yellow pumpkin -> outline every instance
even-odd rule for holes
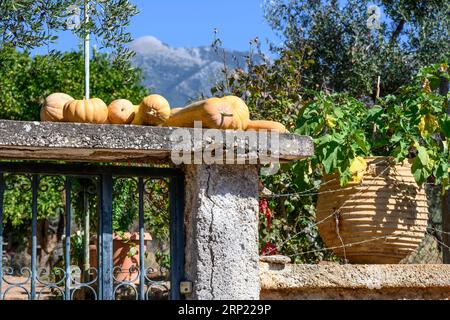
[[[140,105],[134,105],[134,118],[132,122],[130,123],[133,125],[144,125],[144,122],[145,118],[143,113],[141,112],[140,111]]]
[[[278,122],[266,120],[250,120],[249,122],[246,130],[253,130],[257,131],[264,130],[276,131],[281,133],[285,133],[288,132],[288,131],[284,125]]]
[[[103,124],[107,123],[108,117],[108,108],[102,100],[98,98],[93,98],[91,99],[75,100],[67,102],[64,106],[63,112],[64,120],[68,122],[87,123]]]
[[[65,104],[69,101],[73,101],[75,99],[70,96],[64,93],[53,93],[46,97],[42,106],[40,110],[40,117],[41,121],[46,121],[59,122],[63,121],[63,108]]]
[[[247,127],[250,120],[250,117],[249,110],[245,102],[240,98],[236,96],[226,96],[222,98],[222,99],[230,103],[232,108],[233,118],[233,120],[232,129],[239,130],[245,130]]]
[[[111,102],[108,108],[108,119],[111,124],[130,124],[133,120],[135,116],[135,110],[133,104],[129,100],[123,99],[119,99]]]
[[[183,127],[194,127],[194,121],[201,121],[204,128],[228,129],[232,129],[233,121],[232,107],[230,103],[220,98],[211,98],[204,100],[195,102],[183,108],[172,115],[164,124],[164,126]]]
[[[144,117],[144,123],[150,125],[155,125],[155,126],[163,124],[170,117],[171,111],[169,103],[165,98],[160,95],[153,94],[148,96],[143,99],[140,105],[140,111]]]

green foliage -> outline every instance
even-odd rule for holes
[[[388,152],[398,161],[413,156],[413,173],[417,183],[422,184],[431,178],[433,183],[441,185],[444,191],[449,185],[449,165],[450,161],[449,144],[449,128],[450,118],[447,113],[449,94],[445,96],[440,95],[438,91],[442,79],[449,79],[447,63],[428,67],[421,69],[411,85],[403,87],[396,96],[390,95],[380,101],[380,114],[376,125],[380,128],[379,135],[383,140],[388,140],[384,148]]]
[[[408,83],[412,76],[423,66],[447,58],[450,51],[450,3],[444,0],[422,1],[386,1],[350,0],[343,2],[333,0],[319,1],[293,0],[275,0],[265,2],[265,16],[270,25],[285,39],[282,51],[301,51],[308,47],[303,59],[315,61],[309,68],[302,70],[302,85],[307,88],[321,87],[336,91],[345,91],[357,97],[368,96],[375,98],[377,77],[381,78],[381,96],[396,92],[397,88]],[[373,4],[379,6],[381,12],[380,29],[370,30],[366,24],[369,18],[368,7]]]
[[[247,62],[247,72],[243,69],[238,69],[230,76],[225,78],[223,82],[218,84],[211,89],[212,94],[232,94],[244,98],[249,108],[253,119],[266,119],[284,122],[289,127],[294,125],[294,120],[300,111],[299,102],[303,91],[301,87],[301,71],[314,62],[303,60],[303,53],[292,51],[283,51],[278,59],[271,63],[266,60],[265,63],[256,63],[253,55],[250,56]],[[260,50],[257,56],[262,56]]]
[[[23,224],[31,221],[32,209],[31,176],[15,175],[5,175],[5,183],[6,191],[4,195],[3,214],[3,220],[4,224],[12,225],[13,227],[17,227]],[[54,177],[42,177],[39,182],[37,211],[39,220],[51,216],[58,216],[64,212],[64,205],[59,191],[62,186],[60,180]]]
[[[113,231],[117,233],[121,233],[129,231],[129,228],[138,216],[138,203],[136,195],[137,188],[135,180],[125,179],[115,179],[113,182],[113,204],[112,208],[113,224]]]
[[[447,68],[445,64],[423,68],[409,86],[401,87],[398,95],[389,95],[379,100],[377,105],[369,108],[359,101],[344,94],[325,94],[321,92],[314,94],[312,99],[306,104],[302,113],[298,119],[296,133],[312,136],[315,140],[315,155],[311,159],[311,167],[327,174],[339,173],[342,186],[346,185],[352,176],[350,165],[357,156],[393,156],[397,162],[409,158],[413,159],[412,172],[416,181],[421,186],[431,175],[434,179],[434,183],[442,185],[444,189],[448,187],[448,169],[449,165],[448,138],[446,134],[449,118],[447,114],[448,96],[442,96],[437,91],[442,78],[448,78]]]
[[[318,197],[313,190],[320,182],[319,177],[313,172],[308,172],[309,163],[306,161],[297,161],[296,163],[283,165],[282,170],[276,175],[264,177],[263,182],[265,187],[272,191],[275,194],[268,198],[268,205],[271,213],[270,222],[260,208],[259,241],[260,249],[263,249],[266,243],[274,244],[280,253],[291,257],[294,263],[313,263],[325,259],[329,260],[333,257],[328,252],[320,251],[323,247],[317,228],[315,226],[315,203]],[[306,172],[307,177],[300,177],[300,172]],[[301,169],[302,165],[307,167]],[[300,190],[304,192],[299,193]]]
[[[160,267],[170,270],[170,255],[165,252],[159,250],[155,252],[155,255],[156,261]]]
[[[151,180],[146,183],[146,192],[148,193],[148,197],[144,204],[144,218],[147,229],[155,240],[166,244],[169,239],[169,224],[170,220],[169,211],[169,200],[168,179],[155,179],[155,180]]]
[[[144,181],[144,221],[146,230],[151,234],[153,239],[161,243],[164,243],[169,240],[169,210],[168,187],[168,181],[164,179],[160,180],[154,179]],[[113,184],[113,231],[120,235],[131,230],[136,223],[139,215],[137,182],[133,179],[114,179]]]
[[[56,40],[55,36],[49,28],[50,26],[54,29],[63,29],[65,24],[61,17],[63,17],[68,6],[74,3],[72,0],[60,0],[44,1],[24,0],[20,1],[12,0],[2,0],[0,3],[0,15],[2,18],[0,24],[0,46],[20,47],[30,49],[50,42]]]
[[[63,92],[81,100],[84,90],[83,55],[79,52],[69,52],[50,55],[32,57],[26,52],[18,52],[11,49],[0,50],[0,94],[3,98],[0,110],[0,118],[19,120],[39,120],[39,112],[43,99],[48,95],[54,92]],[[114,67],[111,63],[108,56],[104,54],[95,53],[91,63],[91,96],[100,98],[108,104],[113,100],[120,98],[128,99],[135,103],[141,100],[149,92],[139,84],[141,80],[141,74],[139,70],[123,71]]]
[[[130,34],[126,29],[132,19],[138,12],[137,8],[127,0],[49,0],[45,1],[23,0],[1,0],[0,5],[0,49],[5,47],[30,49],[53,43],[58,39],[57,32],[64,30],[71,30],[83,40],[87,32],[94,36],[101,46],[112,49],[115,65],[123,70],[129,69],[129,59],[134,53],[124,45],[132,40]],[[89,22],[84,21],[83,11],[86,3],[89,3]]]
[[[313,137],[315,144],[315,156],[311,158],[311,166],[329,174],[337,171],[340,175],[341,179],[341,184],[346,184],[351,177],[349,168],[352,161],[358,156],[370,155],[370,145],[366,137],[367,127],[367,108],[363,103],[345,94],[328,94],[321,92],[317,93],[312,93],[312,98],[307,102],[298,118],[296,133]]]

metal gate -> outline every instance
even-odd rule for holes
[[[158,282],[150,277],[145,265],[145,243],[144,204],[146,193],[146,183],[155,179],[165,179],[168,183],[168,198],[170,253],[170,268],[167,273],[170,284],[168,299],[181,299],[179,285],[184,276],[184,227],[183,222],[184,188],[182,171],[171,168],[73,164],[55,164],[28,162],[0,162],[0,254],[1,259],[0,270],[0,300],[7,300],[12,291],[19,291],[27,299],[36,300],[43,299],[43,292],[52,292],[57,299],[71,300],[76,298],[78,291],[86,291],[91,299],[113,300],[117,298],[118,290],[125,287],[132,291],[131,297],[135,299],[146,300],[153,285]],[[137,192],[138,222],[137,241],[139,246],[135,248],[139,256],[132,278],[117,279],[115,273],[120,266],[113,265],[113,179],[123,179],[133,180]],[[64,235],[61,239],[62,253],[62,266],[48,270],[39,267],[37,259],[38,243],[38,198],[47,191],[41,182],[48,177],[61,181],[58,191],[62,194],[64,211]],[[90,179],[92,183],[89,191],[96,195],[97,232],[96,238],[96,267],[82,271],[71,263],[71,249],[74,184],[78,179]],[[30,265],[14,270],[13,266],[6,263],[8,252],[4,251],[4,228],[3,224],[5,195],[10,189],[22,193],[27,192],[31,193],[31,226]],[[21,176],[26,182],[26,187],[22,187],[10,181],[14,176]],[[81,272],[89,272],[82,282]]]

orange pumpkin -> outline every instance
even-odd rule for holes
[[[129,124],[134,120],[135,114],[134,106],[129,100],[123,99],[119,99],[111,102],[108,108],[108,119],[111,124]]]
[[[108,108],[102,100],[98,98],[93,98],[91,99],[75,100],[67,102],[64,106],[63,112],[64,120],[68,122],[87,123],[103,124],[107,123],[108,117]]]
[[[140,105],[140,111],[143,115],[145,124],[158,126],[162,124],[170,117],[171,111],[169,103],[165,98],[160,95],[153,94],[148,96],[143,99]]]
[[[237,130],[244,130],[247,128],[250,118],[249,110],[245,102],[240,98],[236,96],[226,96],[222,98],[222,99],[230,103],[232,108],[233,118],[232,129]]]
[[[63,108],[65,104],[69,101],[73,101],[75,99],[70,96],[64,93],[53,93],[46,97],[42,106],[40,110],[40,117],[41,121],[45,121],[60,122],[64,120],[63,113]]]

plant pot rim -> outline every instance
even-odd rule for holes
[[[112,240],[131,240],[135,241],[139,240],[139,232],[123,232],[124,238],[123,238],[118,234],[114,232],[113,232],[112,238],[114,239]],[[144,241],[147,241],[152,240],[152,237],[150,233],[146,232],[144,232]],[[93,235],[90,239],[92,241],[96,241],[97,239],[97,235]]]
[[[139,232],[124,232],[122,237],[118,234],[117,233],[113,233],[113,240],[139,240],[140,236]],[[150,233],[146,232],[144,232],[144,240],[152,240]]]
[[[407,162],[411,163],[412,161],[413,160],[409,158],[405,158],[404,160],[397,162],[396,162],[394,157],[392,156],[363,156],[364,160],[368,161],[385,160],[389,161],[389,162],[391,165],[398,164],[402,165],[401,164],[406,161]]]

